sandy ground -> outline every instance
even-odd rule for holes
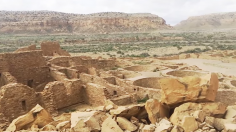
[[[204,71],[217,72],[227,75],[229,75],[236,76],[236,64],[235,62],[229,63],[225,63],[218,60],[214,60],[198,59],[194,59],[190,58],[190,59],[171,60],[170,62],[184,63],[188,63],[186,64],[193,66],[191,65],[195,65],[197,66]]]

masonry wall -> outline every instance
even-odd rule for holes
[[[94,106],[100,106],[105,105],[105,102],[107,98],[107,96],[109,96],[108,92],[107,94],[106,92],[106,88],[103,86],[96,84],[92,83],[88,83],[86,84],[85,93],[85,101],[86,103],[91,105]]]
[[[58,56],[60,57],[55,57],[48,61],[51,63],[51,64],[63,67],[70,67],[70,62],[69,64],[70,58],[69,56]]]
[[[86,74],[82,74],[84,73],[80,74],[80,78],[83,83],[95,83],[104,87],[107,88],[107,93],[108,91],[110,95],[115,96],[120,96],[126,94],[127,94],[126,89],[123,87],[118,86],[111,84],[104,79],[97,76]]]
[[[96,59],[92,59],[87,57],[75,56],[76,57],[71,57],[73,64],[74,65],[83,65],[89,68],[93,67],[97,69],[99,69],[110,68],[115,67],[115,60],[111,59],[104,60]]]
[[[17,79],[17,82],[27,85],[33,88],[34,88],[41,84],[46,82],[50,82],[52,79],[50,75],[49,69],[50,68],[46,66],[46,62],[44,57],[42,55],[42,51],[30,51],[30,52],[10,53],[0,54],[0,73],[4,72],[8,72]]]
[[[2,72],[0,75],[0,87],[1,87],[7,84],[12,83],[16,83],[17,82],[16,78],[12,76],[9,72]]]
[[[8,84],[2,87],[1,86],[0,93],[0,109],[1,113],[11,121],[21,115],[25,114],[34,107],[37,103],[36,95],[34,89],[31,88],[25,85],[16,83],[10,83],[12,84]]]
[[[71,55],[67,52],[61,49],[61,48],[58,42],[44,42],[42,43],[41,44],[41,50],[43,51],[43,55],[46,56],[60,56],[58,55],[63,56],[69,56]]]
[[[34,44],[35,45],[31,45],[26,47],[22,47],[18,49],[15,51],[13,52],[22,52],[27,51],[36,50],[36,45]]]
[[[65,82],[57,81],[52,82],[48,83],[43,91],[43,92],[40,93],[40,97],[41,99],[40,101],[45,108],[51,113],[55,113],[60,109],[73,105],[79,103],[83,103],[84,101],[83,99],[82,84],[78,79],[73,79],[75,80],[66,80]]]

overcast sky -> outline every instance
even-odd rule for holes
[[[236,12],[236,0],[0,0],[0,10],[22,11],[40,10],[44,10],[57,11],[69,13],[78,13],[85,14],[99,12],[108,12],[112,11],[114,12],[137,13],[150,13],[155,14],[165,19],[168,24],[174,25],[178,23],[183,20],[187,19],[189,16],[193,16],[212,13],[225,12]]]

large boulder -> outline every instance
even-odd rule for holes
[[[123,131],[118,125],[115,120],[110,117],[109,117],[102,123],[102,127],[101,132],[123,132]]]
[[[13,120],[12,122],[9,126],[6,131],[18,131],[23,129],[25,130],[29,129],[33,126],[39,126],[37,127],[42,128],[48,124],[53,121],[53,120],[50,114],[43,108],[39,105],[36,105],[33,109],[26,114],[19,117]]]
[[[188,76],[181,78],[178,79],[174,78],[163,78],[159,80],[159,82],[161,89],[162,96],[161,98],[161,102],[173,107],[185,102],[196,102],[194,101],[201,102],[205,102],[214,101],[216,97],[217,92],[219,83],[218,79],[217,74],[213,73],[200,77],[192,76]]]
[[[204,112],[204,116],[219,117],[223,117],[226,111],[226,106],[224,104],[220,103],[186,103],[179,106],[180,107],[175,108],[174,113],[171,115],[170,120],[174,125],[180,125],[181,127],[181,123],[185,115],[186,116],[192,116],[196,118],[197,121],[199,117],[194,116],[201,110],[201,114],[202,113]],[[201,119],[199,120],[203,120],[205,119]]]
[[[148,117],[152,124],[155,124],[158,120],[160,118],[169,117],[169,108],[158,101],[159,100],[154,99],[150,99],[146,102],[145,107],[145,108],[148,114]]]

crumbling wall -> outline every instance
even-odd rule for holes
[[[108,77],[102,78],[111,84],[116,85],[116,78],[111,76],[112,77]]]
[[[79,74],[78,70],[69,68],[67,68],[66,71],[66,75],[68,79],[79,78]]]
[[[95,67],[93,68],[99,69],[110,68],[115,67],[115,60],[113,59],[93,59],[89,57],[78,56],[75,56],[71,57],[72,61],[71,63],[72,67],[74,64],[74,66],[79,65],[84,65],[88,68]]]
[[[29,51],[36,50],[36,45],[34,44],[29,46],[23,47],[22,47],[18,49],[15,51],[13,52],[17,53],[20,52]]]
[[[108,94],[110,93],[106,92],[107,89],[103,86],[97,84],[91,83],[87,83],[85,90],[85,102],[89,104],[94,106],[98,106],[105,105],[106,98],[107,99],[108,99],[110,95]]]
[[[44,104],[41,104],[51,113],[57,113],[58,110],[75,104],[84,102],[83,98],[82,87],[82,83],[78,79],[76,80],[66,80],[65,82],[57,81],[51,82],[47,84],[45,88],[40,94],[40,98],[41,98],[40,102]]]
[[[60,72],[57,70],[53,68],[50,68],[50,73],[53,79],[57,81],[62,81],[68,78],[67,77],[65,74],[66,73]]]
[[[57,66],[66,67],[70,67],[70,57],[68,56],[59,56],[57,57],[53,57],[53,58],[49,60],[50,64],[56,65]]]
[[[41,43],[41,50],[43,51],[43,55],[46,56],[69,56],[71,55],[67,52],[61,49],[61,48],[58,42],[45,42]]]
[[[123,87],[118,86],[111,84],[104,79],[97,76],[87,74],[81,73],[80,76],[81,81],[84,83],[95,83],[104,87],[107,88],[107,93],[108,91],[110,95],[115,96],[119,96],[127,94],[126,89]]]
[[[17,82],[16,78],[12,76],[9,72],[3,72],[1,73],[0,74],[0,87],[1,87],[7,84],[12,83],[17,83]]]
[[[17,117],[21,115],[25,114],[37,104],[37,102],[36,95],[34,89],[31,88],[25,85],[16,83],[11,83],[1,87],[0,92],[0,109],[1,113],[11,121]]]
[[[51,78],[49,70],[49,67],[46,66],[46,62],[44,57],[42,55],[42,51],[30,51],[30,52],[10,53],[0,54],[0,73],[3,72],[8,72],[17,79],[17,82],[27,85],[33,88],[37,87],[39,85],[46,82],[50,82],[52,78]]]

